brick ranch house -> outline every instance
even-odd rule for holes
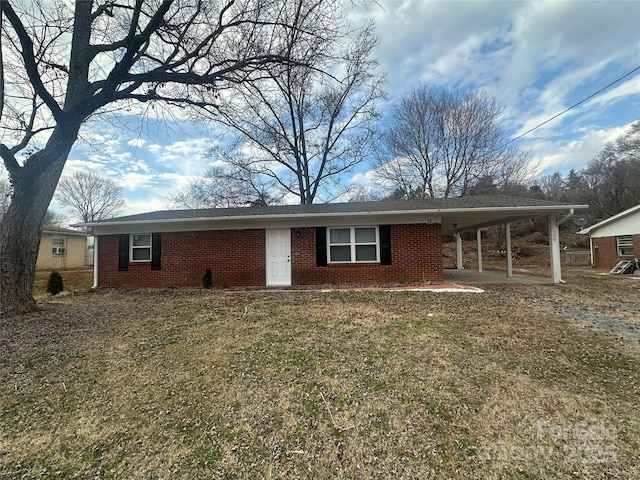
[[[214,287],[344,284],[441,283],[443,278],[442,236],[543,215],[550,219],[552,243],[552,263],[558,271],[553,281],[560,281],[560,259],[557,224],[573,214],[573,209],[587,206],[562,204],[543,200],[501,196],[473,196],[459,198],[279,206],[157,211],[84,224],[95,236],[94,286],[119,287],[201,286],[204,273],[210,268]]]
[[[592,265],[598,269],[610,269],[623,260],[631,260],[635,258],[640,258],[640,205],[637,205],[592,226],[585,228],[578,233],[590,235],[591,257]]]

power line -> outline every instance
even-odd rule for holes
[[[523,137],[555,119],[563,115],[569,111],[582,104],[601,93],[615,84],[619,82],[632,74],[640,69],[640,65],[624,75],[613,81],[604,87],[580,101],[571,106],[534,127],[507,142],[500,147],[501,148]]]

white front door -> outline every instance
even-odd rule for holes
[[[266,230],[266,265],[267,285],[291,285],[291,236],[290,229],[278,229],[276,230]]]

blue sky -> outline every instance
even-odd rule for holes
[[[640,1],[466,1],[378,0],[351,8],[351,17],[355,25],[371,15],[375,20],[379,43],[375,51],[381,73],[387,75],[387,101],[379,106],[383,116],[393,102],[419,84],[460,89],[482,89],[499,100],[505,107],[504,126],[512,139],[543,122],[640,66]],[[79,170],[92,171],[119,181],[123,185],[127,204],[123,214],[163,209],[169,205],[169,194],[176,192],[202,173],[208,161],[203,154],[215,143],[215,125],[195,125],[175,121],[159,123],[152,118],[142,121],[140,116],[130,116],[117,126],[99,120],[89,124],[70,156],[64,174],[70,174]],[[625,131],[634,120],[640,118],[640,74],[640,69],[602,93],[518,140],[516,144],[531,153],[533,160],[540,162],[542,174],[584,167],[605,145]],[[346,183],[367,186],[370,182],[370,165],[363,164],[344,179]],[[52,208],[60,211],[54,201]]]

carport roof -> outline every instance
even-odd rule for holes
[[[261,225],[268,226],[270,222],[290,221],[292,226],[310,225],[321,220],[323,224],[330,224],[332,218],[361,217],[373,217],[377,220],[393,223],[393,217],[413,218],[417,221],[441,223],[443,233],[452,233],[554,213],[561,214],[571,214],[574,209],[585,209],[588,205],[574,205],[533,198],[506,196],[478,196],[450,198],[401,200],[387,200],[367,202],[333,203],[305,205],[253,206],[245,207],[157,211],[108,219],[80,225],[94,228],[99,233],[107,233],[115,227],[131,227],[135,225],[172,224],[174,228],[179,224],[210,222],[214,225],[221,226],[226,223],[232,223],[236,229],[239,222],[247,222],[247,228],[257,228]]]

